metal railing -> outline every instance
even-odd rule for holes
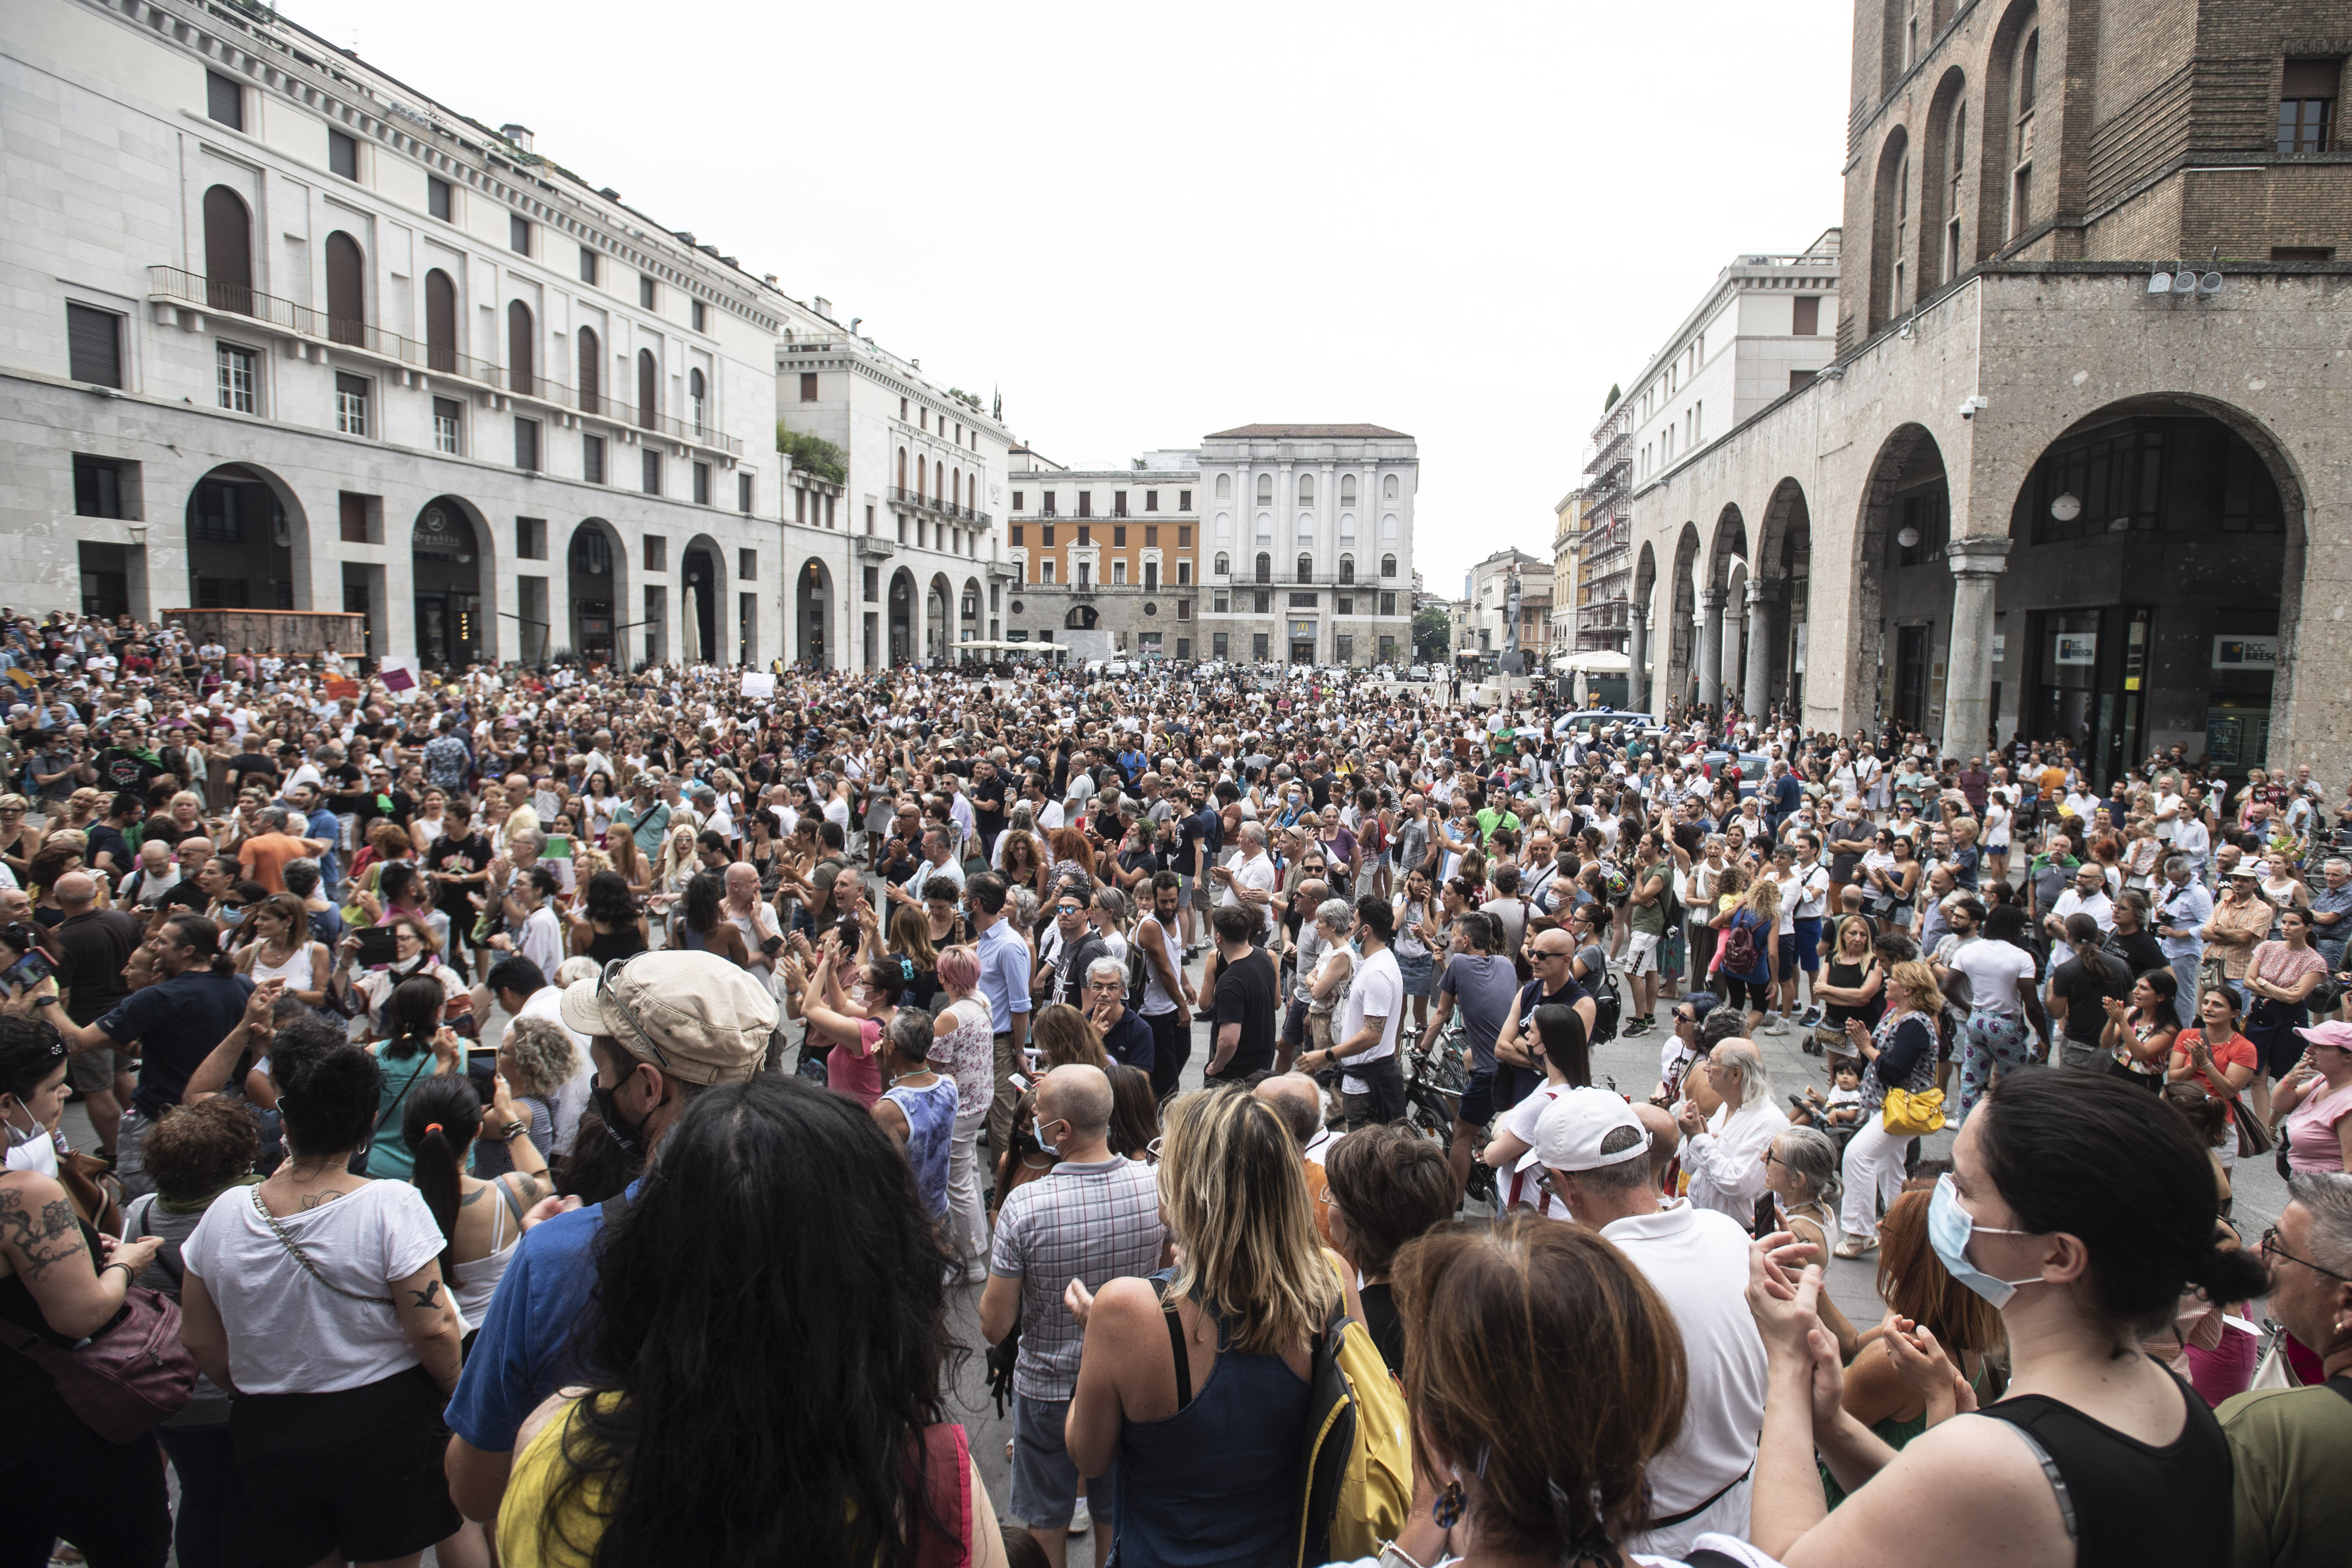
[[[239,285],[219,282],[168,266],[151,266],[150,297],[192,303],[212,311],[246,317],[288,332],[349,348],[375,358],[436,374],[459,378],[514,395],[659,434],[733,456],[742,455],[741,440],[667,415],[646,414],[595,391],[583,395],[556,381],[463,354],[450,346],[424,343],[361,321],[339,317]]]

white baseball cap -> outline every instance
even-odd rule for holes
[[[1521,1157],[1517,1168],[1523,1171],[1535,1166],[1572,1173],[1619,1163],[1644,1153],[1650,1145],[1650,1134],[1622,1095],[1598,1088],[1577,1088],[1559,1093],[1541,1114],[1530,1150]],[[1632,1130],[1638,1141],[1612,1152],[1603,1152],[1603,1142],[1619,1128]]]

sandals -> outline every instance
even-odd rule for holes
[[[1833,1249],[1833,1257],[1849,1260],[1858,1259],[1878,1249],[1880,1243],[1876,1237],[1865,1238],[1848,1238]]]

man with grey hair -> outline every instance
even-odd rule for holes
[[[1150,1072],[1153,1065],[1156,1040],[1148,1024],[1125,1004],[1129,974],[1125,961],[1107,954],[1087,963],[1084,1011],[1100,1033],[1107,1054],[1116,1062]]]
[[[1223,889],[1219,905],[1239,904],[1247,908],[1256,916],[1262,932],[1272,928],[1275,900],[1280,886],[1280,875],[1267,851],[1267,836],[1264,826],[1251,821],[1241,826],[1239,856],[1233,864],[1215,867],[1211,875]]]
[[[2223,1401],[2217,1412],[2233,1458],[2235,1568],[2313,1568],[2342,1563],[2352,1537],[2352,1489],[2344,1485],[2344,1459],[2352,1453],[2352,1174],[2334,1172],[2299,1174],[2289,1181],[2290,1202],[2259,1243],[2270,1279],[2268,1312],[2322,1362],[2326,1386],[2252,1391]]]
[[[1767,1193],[1764,1157],[1774,1137],[1789,1124],[1773,1105],[1770,1080],[1759,1047],[1748,1038],[1733,1037],[1714,1047],[1703,1070],[1711,1088],[1721,1102],[1709,1117],[1687,1098],[1675,1111],[1683,1138],[1682,1163],[1689,1176],[1688,1196],[1694,1206],[1717,1211],[1746,1227],[1753,1223],[1757,1203]]]
[[[2322,955],[2332,973],[2342,968],[2348,938],[2352,938],[2352,863],[2340,857],[2330,856],[2323,864],[2323,887],[2313,890],[2309,908],[2312,920],[2311,943]]]
[[[1617,1544],[1625,1556],[1641,1552],[1679,1561],[1704,1531],[1745,1537],[1749,1521],[1752,1467],[1764,1414],[1768,1366],[1763,1342],[1746,1301],[1748,1237],[1744,1226],[1687,1199],[1663,1200],[1651,1173],[1651,1134],[1634,1108],[1612,1091],[1583,1087],[1561,1091],[1544,1110],[1523,1164],[1539,1164],[1550,1173],[1553,1191],[1575,1218],[1617,1246],[1668,1304],[1682,1335],[1688,1373],[1686,1403],[1679,1436],[1651,1465],[1648,1527]]]
[[[2150,922],[2164,957],[2178,980],[2175,1005],[2183,1026],[2194,1024],[2199,994],[2198,973],[2203,948],[2202,929],[2210,920],[2214,906],[2212,895],[2199,879],[2197,863],[2189,857],[2176,855],[2163,862],[2164,884],[2156,893]]]

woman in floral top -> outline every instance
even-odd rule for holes
[[[953,1079],[957,1092],[957,1114],[950,1145],[948,1186],[948,1238],[961,1260],[966,1282],[978,1282],[985,1275],[987,1238],[976,1171],[976,1139],[992,1106],[994,1085],[992,1010],[978,992],[980,966],[975,948],[954,944],[938,952],[936,975],[950,1002],[934,1016],[930,1062]]]

